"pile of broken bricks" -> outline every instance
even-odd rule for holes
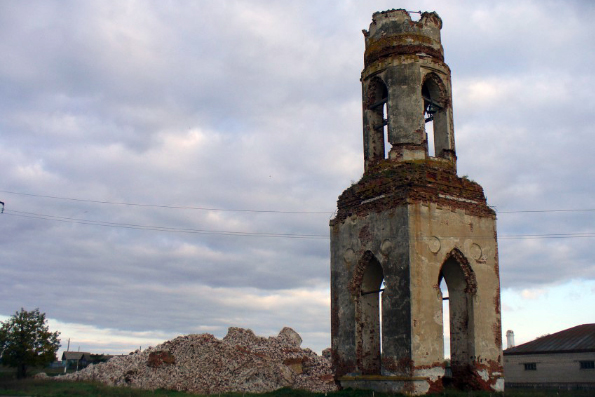
[[[89,366],[80,371],[54,378],[58,380],[95,381],[114,386],[127,386],[149,390],[162,389],[185,391],[204,394],[235,392],[263,393],[287,387],[315,392],[328,392],[337,390],[329,360],[308,349],[301,349],[302,338],[293,329],[286,327],[275,337],[258,337],[251,330],[239,328],[229,328],[228,333],[221,341],[210,334],[181,336],[154,347],[125,356],[117,356],[104,363]]]

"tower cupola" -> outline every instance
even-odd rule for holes
[[[369,29],[363,31],[365,38],[364,70],[361,77],[363,97],[363,131],[365,168],[382,160],[390,160],[396,162],[431,159],[442,162],[456,171],[456,159],[454,139],[450,69],[444,62],[444,53],[440,37],[442,21],[436,13],[423,13],[418,21],[413,21],[409,13],[402,9],[374,13]]]

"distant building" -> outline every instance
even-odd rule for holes
[[[59,360],[60,365],[64,367],[81,369],[87,366],[92,364],[96,364],[109,361],[111,358],[116,357],[127,356],[125,355],[95,354],[87,352],[78,352],[68,351],[63,353],[61,363]]]
[[[539,338],[530,342],[504,350],[504,369],[507,387],[540,387],[576,389],[574,388],[595,389],[595,324],[584,324]]]
[[[63,353],[62,358],[62,362],[63,366],[67,367],[76,368],[81,368],[85,367],[92,362],[91,353],[87,352],[78,352],[68,351]]]

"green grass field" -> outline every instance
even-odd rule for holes
[[[92,397],[108,396],[121,397],[143,397],[166,396],[189,397],[198,395],[189,393],[164,390],[147,391],[125,387],[110,387],[99,383],[83,382],[60,382],[49,379],[40,380],[30,378],[23,380],[16,380],[13,369],[0,368],[0,396],[65,397],[87,396]],[[474,392],[448,390],[436,396],[459,397],[494,397],[498,396],[507,397],[578,397],[595,396],[595,391],[540,390],[509,389],[504,393]],[[324,397],[325,393],[312,393],[288,389],[281,389],[271,393],[257,394],[230,393],[212,396],[225,397]],[[374,393],[370,391],[352,390],[344,390],[339,392],[329,393],[325,397],[398,397],[393,394]],[[51,376],[62,373],[62,370],[43,370]],[[40,370],[32,370],[33,375]]]

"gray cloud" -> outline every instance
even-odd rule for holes
[[[362,28],[367,28],[372,12],[395,6],[389,2],[303,2],[293,5],[264,1],[225,1],[190,4],[115,2],[35,2],[5,2],[0,5],[0,93],[0,199],[6,203],[6,212],[0,216],[0,274],[4,282],[0,313],[8,315],[20,307],[39,307],[57,320],[119,330],[154,331],[160,335],[211,329],[220,336],[228,326],[249,326],[261,333],[275,333],[284,325],[296,327],[317,350],[328,346],[328,240],[169,232],[73,223],[73,219],[193,230],[328,236],[328,221],[339,194],[363,173],[360,90],[363,47]],[[498,208],[502,286],[520,289],[595,278],[589,238],[510,240],[513,235],[591,232],[591,213],[505,214],[508,210],[594,208],[591,164],[593,96],[593,6],[585,2],[475,2],[455,2],[437,10],[444,21],[443,44],[453,75],[456,134],[460,173],[483,184],[490,203]],[[322,212],[299,214],[207,211],[103,204],[10,194],[5,191],[103,201],[214,208]],[[59,221],[24,217],[24,212],[70,218]],[[433,9],[433,3],[404,2],[406,9]]]

